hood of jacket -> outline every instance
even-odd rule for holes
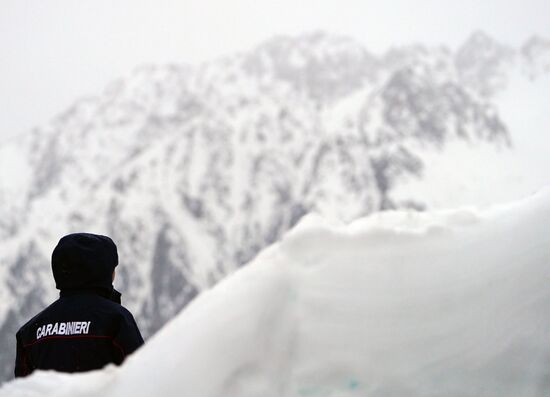
[[[76,233],[62,237],[53,252],[51,261],[53,274],[56,284],[56,288],[62,291],[86,289],[98,289],[110,294],[113,290],[112,279],[113,272],[118,263],[117,246],[109,237],[105,236],[87,233]]]

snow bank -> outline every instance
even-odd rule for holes
[[[422,213],[408,212],[384,212],[347,225],[328,224],[315,216],[308,217],[279,243],[262,253],[255,261],[198,298],[121,367],[80,375],[39,372],[24,380],[11,381],[0,390],[0,396],[138,396],[249,397],[292,396],[303,397],[400,396],[550,396],[550,188],[520,202],[483,210],[468,209]]]

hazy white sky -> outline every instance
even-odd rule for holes
[[[473,30],[482,29],[501,41],[517,46],[534,33],[550,38],[550,0],[412,0],[360,1],[286,0],[272,1],[250,0],[0,0],[0,142],[44,123],[71,104],[78,96],[100,94],[109,81],[127,74],[136,66],[143,63],[194,62],[237,50],[246,50],[276,33],[294,34],[320,29],[353,36],[374,52],[381,52],[390,46],[420,41],[429,44],[445,44],[456,48]]]

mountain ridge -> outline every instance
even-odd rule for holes
[[[0,146],[0,168],[4,182],[0,184],[0,259],[5,265],[0,280],[10,292],[4,301],[13,303],[0,308],[2,360],[9,369],[13,332],[20,322],[56,296],[46,265],[55,240],[72,231],[91,230],[111,235],[118,244],[121,263],[117,281],[146,336],[153,333],[192,298],[255,256],[263,248],[275,242],[305,214],[318,211],[347,221],[379,210],[401,207],[421,209],[426,205],[415,197],[394,200],[391,190],[404,179],[421,178],[426,166],[421,157],[425,151],[443,151],[453,140],[511,150],[514,140],[490,98],[507,85],[483,79],[491,70],[503,70],[523,62],[522,53],[528,53],[532,70],[547,70],[536,63],[550,53],[541,39],[532,44],[538,51],[514,51],[514,63],[495,41],[479,34],[467,43],[489,49],[489,56],[480,58],[481,67],[464,54],[460,63],[449,49],[430,49],[420,46],[393,50],[379,59],[351,39],[319,33],[299,37],[274,39],[245,54],[237,54],[199,66],[177,65],[140,67],[127,79],[112,83],[102,97],[81,99],[46,127]],[[5,171],[16,163],[20,176]],[[19,286],[22,277],[29,289]]]

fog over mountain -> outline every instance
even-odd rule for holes
[[[439,164],[426,160],[465,143],[470,151],[489,150],[496,156],[514,152],[517,138],[499,104],[499,97],[510,90],[510,82],[518,80],[535,87],[550,76],[550,41],[535,37],[519,49],[510,48],[479,32],[473,34],[457,51],[413,45],[394,49],[376,57],[353,39],[318,32],[298,37],[276,37],[249,51],[199,65],[157,65],[140,67],[128,76],[111,84],[100,97],[82,98],[48,124],[0,147],[0,295],[0,339],[3,380],[11,377],[16,328],[57,296],[49,266],[49,256],[59,237],[70,232],[87,231],[108,234],[117,242],[121,264],[117,270],[117,288],[123,292],[123,303],[133,311],[145,336],[150,336],[200,292],[252,259],[260,250],[276,241],[304,215],[311,211],[348,221],[376,211],[397,208],[425,209],[431,206],[430,198],[408,187],[421,182]],[[455,164],[457,174],[462,164]]]

